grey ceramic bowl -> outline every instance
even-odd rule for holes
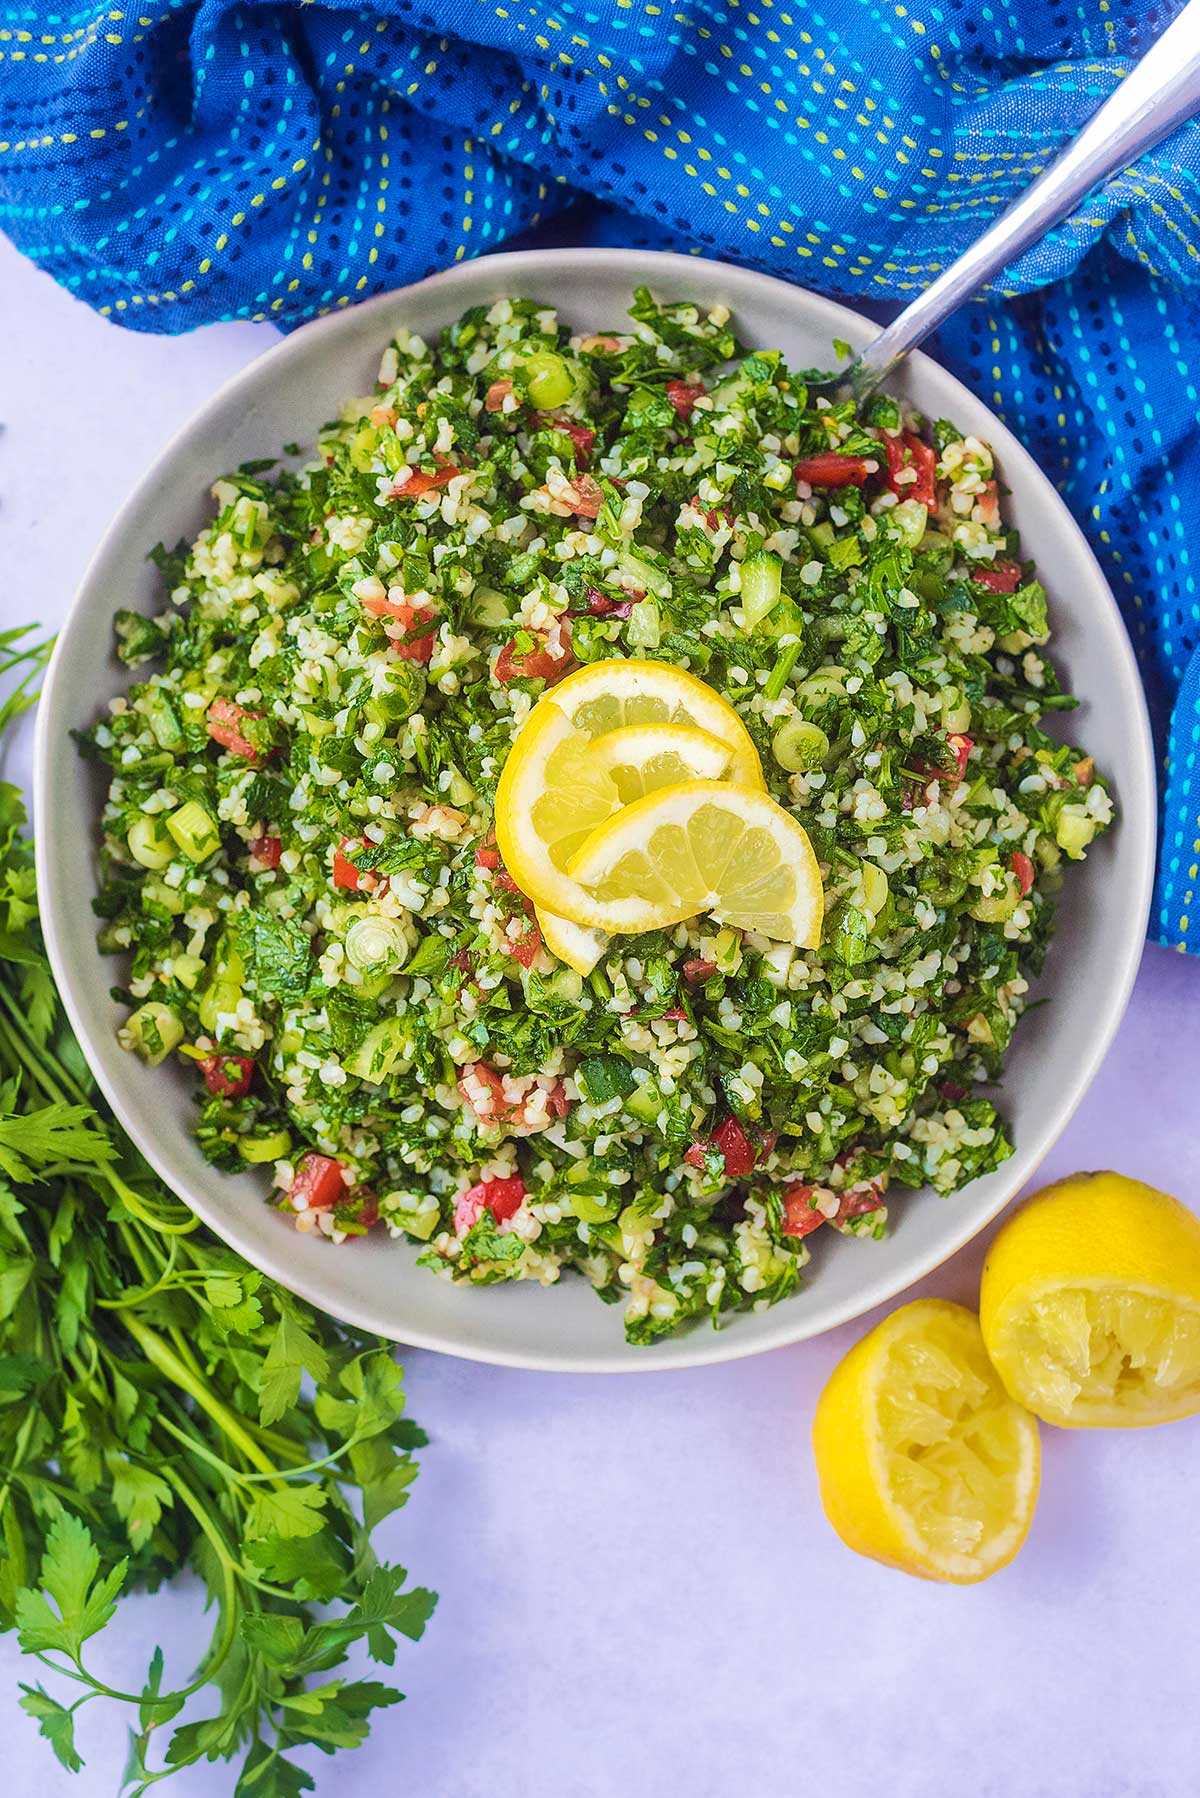
[[[895,386],[930,416],[946,415],[991,442],[1012,497],[1008,510],[1050,591],[1056,660],[1084,705],[1071,724],[1115,782],[1121,821],[1071,877],[1036,1009],[1017,1031],[1002,1095],[1017,1151],[1001,1169],[948,1201],[925,1192],[898,1203],[884,1243],[819,1238],[801,1293],[763,1314],[738,1315],[718,1333],[703,1326],[649,1349],[624,1346],[619,1308],[603,1306],[582,1282],[455,1289],[416,1266],[412,1247],[380,1237],[335,1250],[318,1238],[300,1236],[262,1202],[263,1175],[224,1176],[207,1165],[190,1136],[192,1081],[168,1065],[153,1071],[119,1049],[113,1036],[120,1014],[108,995],[114,969],[95,950],[94,875],[79,846],[96,846],[103,783],[76,753],[69,730],[87,724],[129,677],[112,654],[111,616],[118,605],[155,610],[162,600],[145,552],[155,543],[193,536],[205,520],[211,480],[246,459],[276,454],[286,441],[309,442],[346,396],[372,389],[381,348],[398,322],[428,334],[479,303],[518,293],[551,302],[574,327],[597,329],[623,316],[633,286],[647,282],[661,298],[728,303],[745,342],[783,349],[795,366],[827,365],[834,336],[861,345],[874,328],[853,312],[776,279],[722,264],[666,254],[578,250],[494,255],[312,323],[274,346],[222,388],[172,443],[120,513],[92,562],[59,641],[41,703],[35,778],[38,870],[49,953],[76,1033],[116,1114],[154,1167],[215,1231],[250,1261],[328,1312],[398,1340],[479,1360],[570,1371],[648,1371],[744,1356],[822,1333],[902,1291],[974,1236],[1027,1180],[1065,1125],[1097,1070],[1126,1005],[1144,937],[1154,856],[1154,775],[1147,716],[1131,649],[1108,587],[1073,518],[1029,456],[986,407],[932,361],[914,356]]]

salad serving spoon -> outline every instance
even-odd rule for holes
[[[840,392],[861,402],[886,380],[893,369],[967,300],[1051,230],[1108,177],[1127,167],[1200,110],[1200,0],[1191,0],[1063,151],[981,236],[872,339],[836,381]]]

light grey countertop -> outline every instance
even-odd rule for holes
[[[302,1756],[324,1798],[372,1792],[388,1798],[816,1798],[927,1798],[945,1791],[986,1798],[1173,1798],[1195,1789],[1200,1720],[1195,1701],[1197,1573],[1193,1506],[1200,1463],[1200,1420],[1138,1434],[1044,1434],[1043,1494],[1030,1541],[1012,1568],[978,1589],[927,1586],[855,1557],[835,1540],[820,1511],[809,1445],[812,1410],[824,1377],[866,1322],[811,1343],[732,1365],[630,1380],[521,1374],[414,1352],[404,1355],[411,1412],[432,1435],[411,1503],[382,1528],[383,1550],[443,1596],[424,1642],[401,1645],[394,1674],[409,1702],[380,1716],[370,1743],[356,1754]],[[267,345],[268,327],[224,326],[176,339],[127,334],[93,316],[0,243],[0,624],[58,621],[105,522],[168,437],[218,382]],[[1124,1026],[1096,1084],[1043,1173],[1111,1165],[1200,1203],[1200,962],[1149,949]],[[0,1637],[5,1786],[16,1798],[115,1793],[125,1757],[125,1719],[96,1703],[81,1714],[82,1776],[62,1772],[17,1705],[17,1680],[38,1677],[9,1637]],[[200,1597],[194,1587],[126,1600],[99,1659],[113,1683],[140,1682],[152,1644],[162,1642],[169,1670],[186,1677],[200,1645]],[[975,1246],[917,1289],[973,1301],[983,1249]],[[224,1798],[234,1774],[220,1764],[189,1770],[167,1788],[182,1798]],[[29,732],[22,729],[8,758],[8,779],[28,772]]]

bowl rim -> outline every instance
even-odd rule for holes
[[[1136,729],[1122,776],[1120,829],[1139,861],[1138,889],[1105,980],[1104,1001],[1087,1046],[1064,1083],[1052,1122],[1042,1132],[1031,1165],[1001,1181],[986,1208],[946,1214],[946,1229],[929,1249],[912,1255],[900,1270],[865,1276],[849,1296],[815,1321],[812,1304],[779,1304],[754,1338],[738,1335],[736,1315],[721,1329],[673,1338],[669,1362],[616,1338],[611,1350],[581,1356],[459,1343],[452,1332],[406,1325],[376,1314],[369,1304],[330,1303],[320,1281],[285,1256],[290,1233],[281,1231],[279,1254],[251,1256],[227,1225],[227,1215],[209,1204],[202,1188],[171,1170],[150,1124],[107,1075],[91,1043],[81,995],[90,971],[74,967],[67,943],[68,899],[49,875],[55,744],[49,731],[70,666],[70,643],[99,571],[127,530],[127,522],[162,483],[159,470],[185,448],[192,436],[224,415],[241,394],[287,366],[298,344],[324,335],[333,342],[347,319],[393,310],[405,299],[476,282],[483,266],[512,291],[566,269],[625,270],[629,287],[653,283],[655,268],[700,285],[710,269],[725,282],[818,312],[831,333],[859,346],[879,328],[863,314],[808,288],[742,265],[672,252],[585,247],[500,252],[455,264],[419,281],[312,319],[270,346],[220,384],[168,439],[118,509],[91,556],[60,628],[36,712],[33,769],[34,845],[44,941],[65,1011],[104,1098],[122,1127],[160,1178],[224,1243],[271,1278],[329,1315],[402,1344],[487,1364],[570,1374],[659,1373],[747,1358],[824,1334],[898,1296],[944,1263],[992,1223],[1046,1157],[1070,1121],[1095,1077],[1124,1015],[1142,955],[1154,883],[1157,808],[1154,751],[1146,697],[1128,633],[1099,562],[1059,492],[1022,444],[982,400],[921,350],[907,358],[917,379],[929,367],[970,406],[988,414],[989,438],[1015,491],[1039,486],[1065,537],[1073,538],[1113,616],[1119,650],[1118,677]]]

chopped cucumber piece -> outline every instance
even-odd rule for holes
[[[409,1032],[399,1018],[390,1018],[382,1021],[372,1029],[345,1062],[346,1071],[371,1084],[381,1085],[394,1070],[412,1052]]]
[[[588,1193],[572,1193],[569,1200],[569,1209],[580,1221],[590,1224],[598,1224],[611,1221],[617,1214],[620,1209],[620,1198],[616,1196],[610,1198]]]
[[[439,1221],[440,1209],[436,1199],[427,1193],[392,1192],[385,1197],[381,1208],[389,1224],[400,1227],[408,1234],[421,1240],[428,1240],[434,1233]]]
[[[778,555],[762,551],[746,557],[741,566],[741,607],[747,628],[752,630],[772,609],[780,598],[782,587],[782,561]]]
[[[248,1163],[254,1165],[281,1160],[289,1154],[292,1146],[291,1135],[285,1130],[281,1129],[269,1133],[242,1136],[237,1139],[238,1154]]]
[[[220,832],[211,816],[198,802],[189,800],[179,807],[166,818],[166,828],[183,853],[194,862],[201,862],[221,847]]]
[[[659,645],[661,638],[661,614],[657,602],[648,595],[634,606],[625,628],[625,641],[632,649],[653,649]]]
[[[656,1085],[652,1082],[648,1082],[636,1087],[625,1097],[624,1104],[625,1109],[641,1122],[648,1125],[654,1125],[663,1107],[663,1099]]]

